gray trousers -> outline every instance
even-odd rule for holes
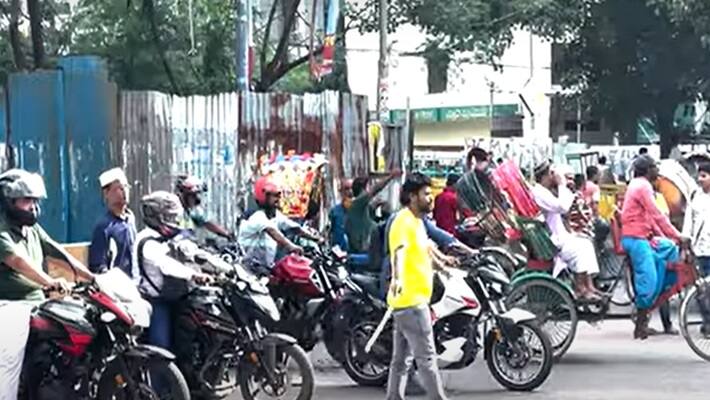
[[[403,400],[405,396],[407,377],[413,361],[416,360],[418,372],[430,400],[447,400],[437,366],[437,355],[436,355],[430,311],[427,305],[415,307],[394,311],[393,315],[394,321],[394,333],[393,354],[389,372],[386,400]]]

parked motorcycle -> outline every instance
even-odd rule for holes
[[[338,361],[342,360],[338,338],[333,331],[333,319],[345,289],[355,287],[344,266],[346,255],[336,250],[312,244],[304,244],[304,256],[288,255],[277,262],[271,271],[269,288],[279,307],[282,317],[273,327],[276,331],[286,333],[296,338],[301,346],[308,352],[322,339],[330,355]]]
[[[116,398],[142,400],[166,398],[186,400],[190,398],[188,388],[184,378],[173,361],[175,356],[163,349],[137,343],[136,339],[142,329],[148,327],[150,319],[150,305],[142,300],[135,286],[129,278],[119,270],[115,269],[97,277],[95,282],[77,284],[68,295],[46,301],[33,310],[30,321],[30,331],[20,384],[19,398],[25,400],[62,399],[112,399]],[[161,382],[160,386],[154,384],[157,379]]]
[[[270,398],[308,400],[312,398],[314,387],[314,375],[313,368],[306,354],[293,338],[283,334],[271,333],[265,328],[279,321],[280,314],[264,282],[235,262],[229,263],[218,256],[202,252],[195,258],[209,270],[217,271],[214,284],[193,289],[180,303],[174,333],[178,362],[196,396],[204,398],[225,398],[239,386],[243,400]]]
[[[540,386],[549,376],[552,366],[552,349],[549,339],[534,322],[536,315],[520,309],[507,309],[504,302],[505,293],[510,282],[507,275],[494,259],[479,252],[463,260],[462,269],[451,269],[447,275],[439,273],[435,274],[434,292],[432,298],[431,307],[438,364],[441,369],[462,369],[473,363],[478,352],[482,349],[489,369],[494,378],[503,386],[513,391],[530,391]],[[358,384],[366,386],[380,386],[385,384],[391,359],[393,325],[391,319],[392,310],[373,302],[367,318],[353,325],[342,340],[345,372]]]

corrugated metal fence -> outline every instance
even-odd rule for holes
[[[102,171],[117,166],[123,167],[133,187],[130,200],[133,211],[139,213],[139,200],[143,195],[159,189],[172,190],[175,178],[180,172],[193,174],[208,182],[209,192],[203,201],[210,218],[233,229],[249,192],[257,159],[260,155],[289,150],[325,153],[330,161],[327,171],[326,206],[333,203],[340,178],[366,174],[369,170],[366,127],[366,98],[333,92],[300,96],[274,93],[229,93],[211,96],[177,97],[155,92],[119,91],[109,79],[105,64],[99,57],[75,56],[61,59],[61,69],[11,74],[5,93],[0,90],[0,142],[6,142],[13,150],[11,156],[16,166],[43,174],[49,195],[40,221],[54,238],[61,241],[82,241],[90,239],[93,225],[104,211],[97,177]],[[4,154],[0,154],[0,164],[5,162]]]
[[[123,166],[135,187],[130,201],[136,211],[140,195],[159,189],[170,190],[175,177],[180,173],[190,173],[203,179],[208,183],[209,191],[204,202],[209,215],[230,229],[235,226],[245,204],[259,156],[293,150],[298,152],[325,153],[330,161],[327,171],[326,206],[334,201],[341,178],[366,174],[369,169],[366,129],[366,102],[364,98],[335,92],[300,96],[275,93],[233,93],[210,96],[175,97],[153,92],[124,92],[119,95],[120,113],[117,133],[112,139],[111,159],[115,165]]]

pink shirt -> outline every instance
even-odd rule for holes
[[[582,189],[582,195],[584,200],[588,205],[592,205],[594,201],[595,202],[600,202],[600,187],[593,182],[588,180],[585,183]]]
[[[621,216],[622,236],[627,236],[636,238],[649,239],[654,236],[664,236],[671,239],[677,240],[680,238],[680,234],[676,228],[672,225],[667,217],[661,213],[654,201],[654,194],[652,185],[646,178],[633,178],[629,184],[624,198],[624,202]]]

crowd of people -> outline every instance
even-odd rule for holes
[[[184,260],[189,257],[190,247],[184,245],[193,230],[201,228],[225,238],[239,241],[247,265],[268,270],[275,263],[279,249],[288,253],[303,252],[286,234],[294,233],[322,243],[323,238],[280,213],[281,189],[267,177],[258,178],[253,189],[257,207],[241,225],[238,236],[207,218],[200,205],[206,186],[199,179],[184,174],[178,177],[174,193],[159,190],[141,199],[141,215],[146,228],[136,233],[135,216],[128,207],[130,185],[123,170],[116,168],[99,175],[106,210],[93,229],[87,268],[51,239],[37,222],[45,189],[41,176],[17,169],[0,174],[0,300],[43,300],[43,288],[67,290],[67,282],[47,274],[42,267],[45,256],[57,260],[59,265],[76,272],[78,279],[92,280],[95,274],[117,267],[130,276],[153,307],[148,339],[152,344],[171,349],[171,308],[189,281],[208,282],[210,277],[185,265]],[[394,312],[394,345],[387,399],[404,399],[408,373],[411,377],[413,359],[430,398],[446,399],[437,369],[433,333],[428,307],[432,293],[434,270],[455,266],[457,261],[439,251],[440,247],[459,246],[466,249],[456,237],[458,225],[472,214],[457,197],[458,174],[448,176],[444,190],[434,199],[430,179],[421,173],[408,173],[399,193],[401,209],[393,213],[385,203],[377,200],[377,194],[403,175],[398,169],[382,179],[373,181],[364,177],[342,182],[340,203],[330,210],[330,243],[349,252],[353,259],[382,272],[382,294]],[[648,326],[650,308],[675,276],[667,271],[668,262],[678,261],[680,244],[691,246],[706,274],[710,274],[710,163],[698,166],[699,189],[689,197],[682,229],[676,229],[657,202],[654,184],[658,177],[658,164],[647,154],[641,154],[633,161],[633,174],[620,209],[621,243],[633,264],[637,314],[634,337],[643,339],[654,333]],[[555,268],[569,269],[574,275],[575,289],[580,301],[598,301],[603,295],[594,284],[593,277],[600,272],[597,251],[608,235],[608,227],[599,215],[600,186],[610,178],[603,159],[597,165],[588,167],[581,178],[568,168],[546,161],[534,167],[531,191],[557,250]],[[493,164],[487,152],[477,149],[469,156],[468,165],[484,184]],[[381,249],[383,256],[373,257],[373,248]]]

